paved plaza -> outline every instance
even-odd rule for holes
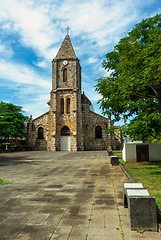
[[[128,180],[122,171],[119,166],[111,166],[109,163],[109,158],[106,151],[61,152],[33,151],[34,152],[0,153],[0,178],[15,183],[8,185],[0,185],[0,240],[11,240],[15,239],[24,240],[111,240],[134,240],[142,238],[150,240],[161,239],[160,233],[155,232],[147,232],[141,233],[130,230],[130,224],[128,210],[123,207],[123,182],[127,182]]]

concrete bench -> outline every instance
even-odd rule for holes
[[[132,183],[126,182],[128,183],[124,182],[123,185],[123,193],[124,207],[128,207],[127,202],[126,189],[140,189],[144,188],[143,184],[141,182],[139,183]]]
[[[150,195],[148,189],[144,188],[142,183],[124,183],[124,207],[128,206],[129,214],[130,216],[131,230],[136,230],[141,229],[153,231],[157,231],[157,219],[156,208],[155,197],[151,196]]]
[[[113,165],[119,165],[119,161],[118,156],[113,155],[111,156],[110,157],[110,163]]]

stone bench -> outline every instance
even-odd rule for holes
[[[119,161],[118,156],[114,155],[110,156],[110,163],[113,165],[119,165]]]
[[[124,207],[128,207],[126,193],[126,189],[137,189],[135,188],[140,189],[144,188],[143,184],[141,182],[139,183],[132,183],[126,182],[128,183],[124,182],[123,185],[123,193]]]
[[[144,188],[142,183],[124,183],[123,192],[124,190],[124,207],[128,207],[130,217],[131,229],[132,230],[136,230],[140,229],[153,231],[157,231],[157,219],[156,208],[155,197],[151,196],[150,195],[148,189]]]

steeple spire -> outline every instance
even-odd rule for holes
[[[77,59],[75,52],[70,39],[69,35],[66,35],[66,36],[55,58],[56,59],[67,59],[71,58],[73,59]]]

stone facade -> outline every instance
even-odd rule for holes
[[[78,58],[77,58],[68,35],[67,34],[56,56],[52,62],[52,90],[50,94],[50,100],[48,103],[49,107],[49,111],[35,119],[30,118],[28,125],[28,136],[27,140],[29,149],[40,150],[58,151],[63,150],[75,151],[84,150],[105,150],[109,146],[115,149],[115,138],[108,135],[105,131],[112,123],[109,115],[108,119],[97,114],[93,111],[91,102],[84,93],[81,93],[81,67]]]

